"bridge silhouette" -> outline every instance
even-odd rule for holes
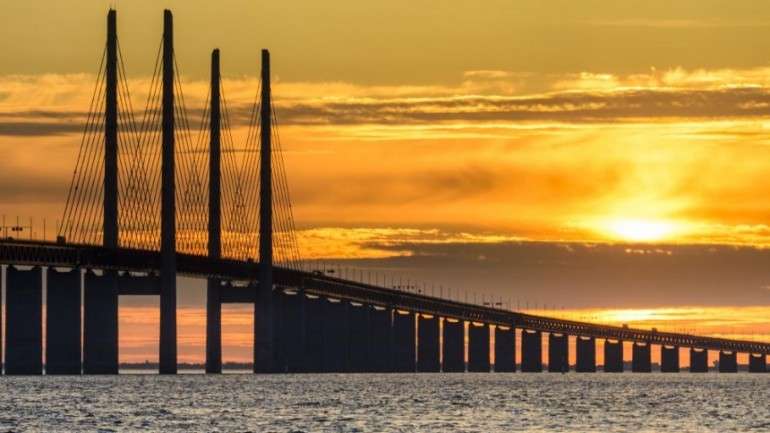
[[[254,305],[254,373],[309,372],[509,372],[569,372],[569,339],[575,338],[577,372],[596,372],[597,340],[603,341],[603,372],[624,371],[624,343],[632,343],[632,372],[652,372],[652,345],[660,345],[662,372],[678,372],[680,349],[690,348],[690,372],[708,372],[708,351],[719,352],[719,372],[737,372],[737,353],[748,353],[750,372],[766,372],[770,344],[765,343],[602,325],[522,313],[344,279],[306,268],[299,254],[271,92],[269,51],[261,52],[261,80],[245,143],[236,144],[230,133],[229,113],[221,81],[218,49],[211,57],[211,86],[198,138],[193,139],[175,63],[172,12],[164,11],[164,29],[142,123],[135,118],[119,46],[115,10],[108,11],[107,42],[57,240],[53,242],[0,239],[0,263],[6,267],[6,309],[5,374],[118,374],[118,297],[149,294],[160,298],[159,372],[167,375],[177,373],[177,275],[207,279],[206,326],[206,373],[222,372],[221,309],[225,303],[245,303]],[[45,363],[43,359],[43,292],[46,296]],[[547,334],[548,364],[543,364],[543,337]],[[517,335],[521,340],[520,364],[516,362]]]

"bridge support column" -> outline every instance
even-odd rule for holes
[[[19,270],[12,266],[8,266],[6,277],[6,345],[5,373],[9,375],[37,375],[42,374],[42,275],[40,267],[35,267],[30,270]]]
[[[540,331],[532,331],[524,329],[522,332],[522,359],[521,372],[542,372],[542,335]]]
[[[576,355],[577,359],[576,366],[576,372],[583,373],[592,373],[596,372],[596,342],[594,337],[590,337],[576,336]]]
[[[114,271],[104,271],[103,275],[99,276],[89,270],[84,275],[84,318],[83,349],[83,370],[85,374],[118,374],[118,274]]]
[[[369,332],[369,315],[371,308],[367,305],[356,305],[350,304],[349,311],[350,324],[349,329],[350,333],[349,338],[349,371],[354,372],[366,372],[370,371],[368,359],[368,344],[370,339]]]
[[[568,335],[564,334],[549,333],[548,350],[548,372],[555,372],[557,373],[568,372],[570,368],[569,363]]]
[[[324,318],[324,309],[325,305],[328,301],[322,298],[312,297],[306,297],[305,302],[305,312],[306,316],[305,327],[305,354],[304,371],[311,373],[323,372],[323,359],[325,342],[324,339],[325,334],[324,327],[326,326]]]
[[[465,372],[464,347],[464,322],[454,319],[444,318],[443,323],[443,344],[442,351],[443,359],[442,372]]]
[[[604,363],[603,372],[622,373],[624,369],[623,348],[623,342],[620,340],[616,340],[604,339]]]
[[[749,354],[749,373],[763,373],[767,372],[766,354]]]
[[[305,339],[304,302],[306,298],[303,292],[300,291],[296,293],[283,295],[282,334],[282,345],[285,356],[285,371],[291,373],[302,372],[305,367]]]
[[[737,365],[737,352],[732,352],[720,351],[719,356],[719,373],[737,373],[738,370]]]
[[[694,348],[690,348],[690,366],[689,371],[692,373],[704,373],[708,372],[708,351],[704,349]]]
[[[392,310],[388,308],[369,306],[369,330],[368,353],[368,371],[375,372],[388,372],[392,370],[391,362],[392,358]]]
[[[273,321],[272,325],[273,331],[273,356],[272,373],[286,373],[287,350],[285,337],[286,333],[285,319],[287,296],[282,289],[276,289],[273,294]]]
[[[651,366],[651,347],[649,343],[644,343],[634,342],[632,349],[632,372],[637,373],[649,373],[652,371]]]
[[[46,355],[45,370],[48,375],[58,374],[77,375],[81,374],[81,273],[79,269],[74,269],[64,272],[59,272],[52,268],[48,268],[47,273],[46,328]]]
[[[679,362],[679,346],[671,346],[661,345],[661,372],[666,373],[677,373],[680,371]]]
[[[7,293],[7,280],[3,278],[5,273],[3,267],[4,269],[4,265],[0,265],[0,324],[7,318],[4,314],[3,310],[4,310],[2,303],[3,298],[2,294],[3,292]],[[3,365],[4,367],[3,358],[4,360],[3,354],[5,350],[5,341],[2,334],[2,325],[0,325],[0,376],[3,374]],[[12,266],[7,266],[8,269]]]
[[[490,372],[490,333],[489,326],[485,323],[481,324],[470,322],[468,326],[469,334],[469,349],[468,372]]]
[[[222,372],[222,359],[221,338],[222,334],[221,323],[221,283],[219,279],[213,278],[207,278],[207,285],[206,324],[206,373],[213,374],[218,374]]]
[[[336,302],[331,302],[331,300],[324,300],[324,321],[323,372],[349,372],[349,303],[343,300]]]
[[[418,314],[418,336],[417,371],[422,372],[440,372],[439,319],[437,316],[433,316]]]
[[[406,312],[395,310],[393,316],[394,348],[394,356],[393,363],[395,372],[415,372],[416,367],[415,344],[415,314],[411,312]]]
[[[494,372],[516,372],[515,349],[515,329],[512,327],[502,327],[498,325],[495,328],[495,357]]]

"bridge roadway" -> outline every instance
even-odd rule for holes
[[[274,283],[288,289],[303,290],[307,294],[393,308],[431,315],[555,334],[652,344],[673,347],[688,347],[716,351],[761,354],[770,354],[770,343],[736,340],[588,323],[534,315],[465,303],[414,293],[400,291],[323,275],[275,266]],[[160,253],[155,251],[104,248],[100,246],[60,244],[49,242],[10,240],[0,240],[0,263],[8,265],[62,267],[75,267],[89,269],[103,269],[158,274],[160,265]],[[179,274],[192,277],[216,277],[225,280],[256,281],[258,273],[257,263],[225,259],[213,259],[203,256],[177,253],[177,269]],[[256,291],[245,287],[230,287],[223,295],[223,302],[254,302]],[[121,294],[159,294],[159,286],[148,288],[126,284],[121,287]]]

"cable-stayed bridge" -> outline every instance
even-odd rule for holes
[[[0,239],[0,263],[5,265],[6,328],[4,373],[14,374],[114,374],[118,372],[118,297],[149,294],[160,297],[159,372],[170,374],[177,372],[176,278],[179,274],[207,279],[206,330],[206,372],[218,373],[222,371],[221,306],[225,303],[246,303],[254,305],[254,372],[458,372],[569,371],[569,339],[575,338],[577,372],[596,372],[597,340],[603,342],[604,372],[624,371],[624,342],[632,343],[632,372],[652,371],[652,345],[661,345],[661,372],[680,371],[679,350],[689,348],[691,372],[707,372],[709,351],[719,352],[719,372],[737,372],[737,353],[748,353],[750,372],[766,372],[770,344],[593,324],[522,313],[332,277],[304,267],[297,241],[271,90],[269,51],[262,50],[260,81],[245,140],[233,139],[229,110],[220,74],[218,49],[213,51],[211,61],[211,87],[200,124],[195,128],[188,116],[174,55],[172,14],[165,10],[163,36],[159,46],[147,101],[139,117],[132,104],[117,34],[116,11],[108,12],[107,40],[56,243]],[[543,364],[543,339],[547,333],[548,364]]]

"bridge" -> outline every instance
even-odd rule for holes
[[[178,275],[206,279],[206,373],[222,373],[221,310],[225,303],[244,303],[254,305],[254,373],[311,372],[570,372],[569,339],[575,339],[577,372],[597,372],[596,351],[602,341],[604,372],[624,372],[624,342],[632,345],[631,371],[652,372],[652,345],[659,345],[661,372],[680,372],[679,349],[690,349],[690,372],[708,372],[708,351],[719,352],[719,372],[738,372],[737,353],[749,354],[749,372],[766,372],[770,344],[595,324],[529,314],[344,279],[306,269],[299,255],[271,93],[269,51],[261,52],[261,79],[245,143],[236,144],[230,132],[229,112],[221,83],[219,49],[211,52],[211,86],[198,138],[193,139],[174,57],[172,12],[164,11],[164,29],[143,122],[135,120],[118,40],[116,12],[110,9],[107,18],[107,40],[81,147],[56,242],[30,241],[8,238],[0,239],[0,263],[5,268],[6,328],[4,374],[118,374],[118,297],[149,294],[160,298],[159,372],[167,375],[177,373],[176,303]],[[548,363],[543,363],[543,342],[547,335]]]

